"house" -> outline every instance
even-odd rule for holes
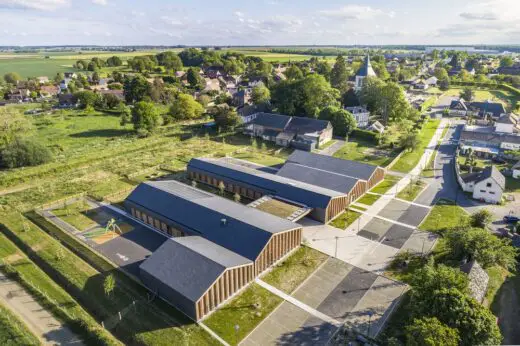
[[[133,217],[139,219],[153,228],[174,238],[167,241],[140,266],[141,281],[158,295],[180,309],[194,320],[199,320],[291,251],[300,245],[302,230],[300,225],[242,204],[215,195],[176,181],[155,181],[142,183],[136,187],[124,202],[126,208]]]
[[[31,92],[27,89],[18,88],[10,91],[7,96],[7,99],[12,102],[16,102],[20,103],[29,100],[30,93]]]
[[[46,76],[41,76],[36,78],[39,84],[42,85],[48,83],[49,83],[49,78]]]
[[[109,90],[98,90],[98,93],[101,95],[112,95],[116,96],[119,100],[124,101],[125,99],[124,90],[120,90],[116,89],[112,90],[108,89]]]
[[[204,89],[204,91],[216,91],[220,92],[221,90],[220,83],[218,79],[205,78],[206,85]]]
[[[512,168],[512,177],[516,179],[520,179],[520,161],[518,161]]]
[[[460,67],[454,67],[448,71],[448,75],[451,77],[452,76],[456,76],[462,72],[463,70],[467,71],[470,75],[475,75],[476,72],[474,68],[473,68],[470,70],[465,69],[459,66]]]
[[[55,96],[59,94],[60,90],[61,89],[57,86],[51,85],[45,86],[45,85],[40,87],[40,96],[44,98],[50,98]]]
[[[367,54],[365,58],[364,62],[360,69],[357,72],[355,78],[355,90],[357,91],[361,90],[361,89],[363,85],[363,81],[368,77],[377,77],[377,76],[371,65],[370,58],[369,54]]]
[[[233,89],[237,88],[241,81],[241,76],[224,75],[218,78],[220,82],[220,83],[224,85],[226,89]]]
[[[248,83],[248,87],[251,88],[258,86],[262,84],[265,84],[265,79],[262,77],[253,77],[249,79]]]
[[[233,100],[232,102],[235,107],[240,108],[244,106],[250,102],[251,96],[251,90],[249,89],[242,89],[244,90],[240,90],[233,94]]]
[[[362,128],[364,128],[368,126],[370,113],[365,107],[357,106],[353,107],[345,107],[345,111],[346,110],[352,114],[355,118],[356,119],[357,127]]]
[[[462,189],[466,192],[472,193],[472,197],[477,200],[483,201],[489,203],[497,204],[501,202],[503,193],[505,188],[505,178],[495,166],[489,166],[482,170],[484,171],[464,174],[460,176]]]
[[[68,89],[68,85],[71,81],[71,79],[66,79],[68,78],[61,80],[59,85],[61,90],[62,91],[66,91]]]
[[[211,79],[217,79],[217,78],[225,76],[226,74],[223,67],[219,66],[210,66],[205,69],[204,72],[207,77]]]
[[[64,74],[64,78],[69,80],[74,79],[78,78],[77,77],[77,74],[73,72],[65,72]]]
[[[470,295],[481,304],[483,302],[486,294],[489,281],[489,277],[487,273],[479,264],[476,260],[472,260],[460,266],[460,270],[468,275],[469,282],[468,286]]]
[[[381,134],[384,133],[385,129],[385,126],[380,123],[379,121],[374,121],[367,129],[367,130],[377,132]]]
[[[438,81],[436,77],[431,77],[427,79],[418,79],[412,82],[412,84],[416,90],[417,89],[425,90],[429,88],[437,85],[437,81]]]
[[[183,78],[186,74],[186,72],[184,71],[176,71],[175,73],[175,77],[178,78]]]
[[[77,98],[72,94],[59,94],[59,106],[62,108],[72,108],[77,106],[78,102]]]
[[[278,145],[287,147],[291,146],[309,151],[316,148],[332,139],[333,128],[329,121],[320,120],[303,117],[293,117],[276,114],[259,112],[242,118],[244,125],[244,133],[253,136],[260,137],[266,140],[274,142]]]
[[[520,63],[517,63],[512,66],[508,67],[499,67],[498,69],[498,73],[508,75],[520,75]]]
[[[510,114],[503,114],[495,123],[495,130],[496,132],[505,133],[516,133],[520,132],[520,118],[519,116],[512,113]]]
[[[507,113],[502,103],[486,101],[484,102],[468,102],[461,98],[451,102],[449,109],[451,115],[472,116],[477,116],[483,118],[491,117],[497,119]]]

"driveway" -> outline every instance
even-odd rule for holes
[[[336,141],[335,143],[328,147],[318,152],[321,154],[324,155],[331,156],[339,150],[346,144],[345,140],[337,139],[332,139]]]

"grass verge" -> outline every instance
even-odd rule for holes
[[[351,139],[345,145],[336,152],[333,156],[339,158],[349,160],[358,161],[383,167],[388,165],[397,156],[397,152],[377,148],[375,143],[363,140]]]
[[[339,216],[334,219],[330,224],[332,226],[343,230],[345,229],[361,216],[361,214],[351,210],[347,210],[344,212]]]
[[[439,200],[435,206],[431,210],[427,218],[423,221],[419,227],[420,230],[436,233],[440,233],[454,227],[462,225],[467,219],[468,215],[464,209],[456,205],[452,201],[444,200]]]
[[[440,123],[440,119],[434,119],[427,122],[419,133],[419,143],[414,150],[404,153],[396,163],[392,166],[392,170],[400,172],[407,173],[411,171],[415,167],[416,167],[420,160],[437,129]]]
[[[397,198],[398,198],[409,201],[414,201],[415,199],[423,190],[426,185],[426,183],[420,180],[416,180],[415,182],[410,182],[407,187],[406,187],[397,194]]]
[[[40,341],[38,339],[18,317],[13,314],[9,309],[5,307],[0,304],[0,345],[40,345]]]
[[[284,300],[255,283],[251,283],[247,288],[228,303],[221,307],[211,314],[208,318],[204,320],[205,324],[227,342],[232,345],[236,345],[244,338],[272,311]],[[234,329],[236,325],[240,326],[238,330]]]
[[[370,190],[370,192],[381,194],[384,194],[390,190],[400,179],[400,177],[391,175],[386,175],[383,181]]]
[[[372,194],[366,194],[356,201],[356,203],[360,203],[366,205],[372,206],[381,196]]]
[[[290,256],[283,261],[277,264],[272,270],[262,277],[262,280],[271,285],[283,291],[288,294],[292,293],[296,288],[328,258],[328,256],[318,251],[306,246],[302,246]]]
[[[81,200],[64,206],[60,208],[52,210],[53,214],[74,227],[80,231],[84,231],[88,228],[96,225],[96,222],[88,216],[89,210],[93,209],[88,203],[81,199]]]

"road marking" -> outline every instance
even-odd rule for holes
[[[415,230],[418,227],[407,224],[399,222],[394,220],[388,219],[388,218],[373,214],[350,207],[349,206],[349,210],[350,210],[366,215],[371,217],[380,219],[395,224],[411,229]]]
[[[318,311],[296,299],[290,296],[278,289],[272,286],[257,278],[255,282],[272,293],[278,296],[288,302],[298,307],[312,315],[316,317],[337,327],[341,327],[342,323]]]

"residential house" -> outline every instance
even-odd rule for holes
[[[251,98],[251,89],[242,89],[233,94],[233,100],[232,102],[235,107],[240,108],[244,106],[250,102]]]
[[[108,89],[106,90],[100,90],[98,91],[100,95],[112,95],[116,96],[119,100],[124,101],[125,99],[124,90],[118,90],[116,89],[112,90]]]
[[[520,75],[520,63],[517,63],[512,66],[508,67],[500,67],[499,66],[498,71],[500,74],[511,75]]]
[[[461,98],[451,102],[449,109],[451,115],[472,116],[477,116],[481,118],[493,118],[497,119],[506,114],[506,111],[503,104],[498,102],[490,102],[489,100],[484,102],[468,102]]]
[[[125,208],[135,217],[158,231],[174,238],[167,241],[140,266],[140,274],[142,282],[159,296],[178,308],[194,320],[199,320],[256,278],[260,274],[301,244],[302,229],[300,225],[244,205],[175,181],[156,181],[141,183],[125,200]]]
[[[28,89],[19,88],[17,89],[12,90],[8,93],[7,97],[9,101],[14,102],[20,103],[29,100],[30,92]]]
[[[46,76],[41,76],[36,78],[39,84],[42,85],[48,83],[49,83],[49,78]]]
[[[58,86],[52,85],[47,85],[49,86],[44,85],[40,87],[40,96],[44,98],[50,98],[54,97],[58,95],[60,91],[60,89]]]
[[[62,108],[72,108],[77,106],[78,102],[77,98],[72,94],[65,94],[61,93],[63,94],[59,94],[59,106]]]
[[[369,120],[370,112],[364,107],[358,106],[354,106],[356,107],[345,107],[345,111],[346,110],[352,114],[355,118],[356,119],[357,127],[362,128],[366,128],[369,124]]]
[[[248,87],[251,88],[255,87],[259,85],[264,84],[265,80],[263,77],[253,77],[249,79],[248,83]]]
[[[368,53],[365,58],[364,62],[360,69],[357,72],[355,78],[355,90],[357,91],[361,90],[361,89],[363,85],[363,81],[368,77],[377,77],[377,75],[373,69],[370,61],[370,57]]]
[[[65,72],[64,74],[64,78],[67,79],[72,80],[70,79],[75,79],[77,78],[77,74],[73,72]]]
[[[520,161],[518,161],[512,168],[512,177],[516,179],[520,179]]]
[[[207,77],[211,79],[216,79],[227,75],[225,72],[223,67],[219,66],[210,66],[204,70],[204,72]]]
[[[297,148],[309,151],[322,145],[331,140],[333,131],[332,125],[328,121],[320,120],[304,117],[292,117],[283,115],[268,113],[256,113],[242,118],[244,125],[244,134],[264,138],[262,139],[274,142],[278,145],[287,147],[291,146]]]
[[[419,79],[412,82],[412,86],[413,85],[415,89],[425,90],[431,87],[433,87],[437,85],[438,79],[435,77],[431,77],[427,79]]]
[[[464,191],[472,193],[472,197],[477,200],[489,203],[497,204],[501,202],[503,193],[505,189],[505,178],[499,170],[494,166],[488,166],[483,171],[464,174],[460,176],[461,180],[459,180]]]
[[[475,75],[475,69],[473,68],[470,70],[465,69],[459,66],[460,67],[454,67],[448,71],[448,75],[451,77],[452,76],[456,76],[461,73],[464,69],[466,71],[471,75]]]
[[[59,85],[62,92],[67,90],[68,89],[68,85],[71,81],[71,79],[66,78],[61,81]]]

